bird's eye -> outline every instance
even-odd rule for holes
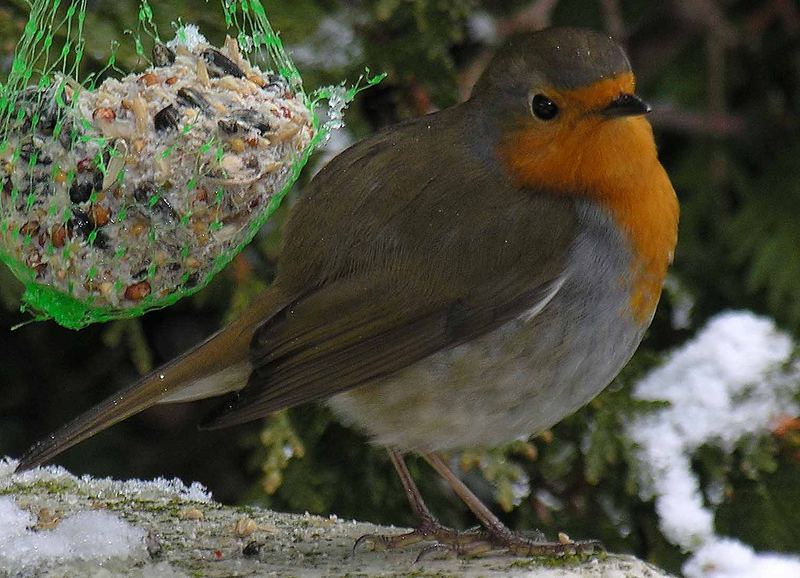
[[[549,121],[556,117],[558,113],[558,106],[549,98],[542,94],[536,94],[531,101],[531,108],[533,115],[542,120]]]

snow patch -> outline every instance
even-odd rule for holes
[[[789,365],[793,350],[792,339],[777,329],[772,321],[747,312],[727,312],[714,317],[695,338],[671,354],[665,364],[650,373],[635,386],[634,397],[645,400],[666,400],[670,406],[634,420],[626,429],[637,449],[640,492],[643,499],[654,498],[662,532],[669,541],[694,554],[683,568],[688,578],[750,578],[800,576],[800,558],[756,553],[747,546],[731,539],[717,537],[714,532],[714,512],[705,506],[699,480],[691,469],[691,455],[703,444],[709,443],[730,452],[742,437],[768,434],[782,416],[797,416],[800,410],[794,399],[800,375],[798,364]]]
[[[63,575],[56,572],[61,565],[69,567],[75,576],[116,576],[116,569],[127,574],[133,565],[149,561],[146,545],[146,531],[127,522],[112,510],[125,504],[147,501],[156,506],[186,502],[210,503],[210,493],[199,482],[188,485],[177,479],[157,479],[152,481],[130,480],[94,479],[87,476],[78,477],[57,466],[42,467],[19,473],[14,472],[19,461],[4,457],[0,462],[0,576]],[[186,575],[166,564],[147,564],[129,574],[146,578],[158,576],[177,578]],[[44,508],[63,515],[64,519],[36,528]],[[77,504],[86,498],[91,502],[109,505],[107,509],[96,510],[85,508],[77,511]],[[27,490],[38,486],[43,489],[41,493],[30,494]],[[58,499],[62,494],[71,496],[66,501]]]
[[[34,529],[34,516],[18,507],[13,498],[4,495],[0,500],[0,567],[11,574],[23,574],[46,566],[73,560],[102,561],[112,558],[145,557],[146,553],[144,542],[146,534],[144,530],[134,527],[110,512],[104,511],[92,511],[80,512],[63,520],[53,529]]]
[[[800,562],[797,558],[784,555],[763,553],[757,554],[749,547],[735,540],[725,539],[720,539],[703,546],[684,566],[683,571],[686,578],[797,578],[800,574]]]
[[[194,24],[189,23],[180,25],[176,30],[175,37],[166,43],[169,48],[175,50],[178,46],[183,46],[191,52],[196,53],[199,48],[209,46],[209,42],[200,31],[198,26]]]
[[[489,13],[484,11],[478,11],[470,16],[467,23],[467,28],[469,35],[472,40],[486,44],[493,45],[498,43],[500,36],[498,32],[498,24],[496,18]]]
[[[76,477],[60,466],[47,466],[20,473],[13,473],[19,461],[9,458],[2,458],[0,462],[0,492],[19,484],[49,483],[58,486],[75,485],[78,493],[89,493],[97,499],[122,499],[159,500],[176,499],[183,502],[211,502],[212,496],[202,484],[195,482],[188,486],[178,479],[169,479],[158,478],[152,481],[132,480],[121,481],[108,478],[92,478],[88,476]]]
[[[356,35],[353,25],[346,17],[328,17],[322,19],[316,31],[303,43],[291,46],[289,50],[293,59],[297,65],[324,70],[333,70],[345,68],[363,59],[363,47]]]

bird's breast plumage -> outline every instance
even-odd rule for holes
[[[628,274],[634,260],[632,249],[608,211],[591,202],[576,199],[574,206],[580,223],[558,290],[540,311],[527,312],[482,337],[431,356],[391,376],[333,397],[328,403],[343,420],[364,429],[379,443],[413,449],[437,450],[496,445],[546,429],[578,409],[606,387],[633,354],[646,328],[629,311],[632,278]]]
[[[609,120],[591,112],[591,98],[576,90],[571,97],[579,101],[586,100],[585,108],[553,130],[544,130],[529,118],[503,134],[497,149],[498,160],[516,186],[546,191],[554,195],[583,199],[604,209],[630,244],[634,258],[625,276],[633,279],[630,298],[630,310],[641,324],[649,324],[659,299],[662,285],[676,245],[679,208],[674,189],[658,157],[651,126],[644,117],[629,117]],[[595,98],[605,99],[610,88],[619,86],[633,88],[633,77],[628,73],[620,78],[604,80],[586,90]]]

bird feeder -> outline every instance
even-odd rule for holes
[[[116,74],[114,49],[106,70],[81,78],[86,2],[75,0],[68,4],[36,0],[16,51],[12,69],[0,97],[0,257],[24,285],[23,308],[38,318],[52,318],[65,327],[79,328],[94,322],[137,316],[152,309],[165,307],[205,286],[253,237],[278,206],[313,151],[341,121],[342,110],[359,89],[340,86],[306,94],[300,76],[273,31],[258,0],[221,1],[228,35],[219,47],[209,42],[195,25],[176,25],[175,36],[166,42],[159,37],[148,2],[142,0],[134,42],[144,67],[126,74]],[[322,123],[317,113],[325,107],[329,121]]]

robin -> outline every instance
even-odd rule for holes
[[[421,524],[408,535],[363,537],[375,546],[392,548],[427,539],[472,552],[502,547],[515,554],[559,554],[593,548],[594,542],[543,542],[516,534],[503,525],[451,471],[438,451],[494,446],[547,429],[588,402],[609,384],[634,353],[653,317],[677,238],[678,206],[675,192],[658,158],[652,130],[644,116],[651,108],[634,93],[635,80],[625,51],[607,35],[583,29],[553,28],[513,39],[498,51],[465,103],[387,129],[348,148],[320,171],[289,216],[276,280],[239,318],[199,345],[98,405],[28,451],[18,469],[34,467],[90,436],[157,403],[181,402],[235,392],[232,399],[204,427],[219,428],[244,423],[305,402],[326,400],[336,415],[386,446]],[[463,535],[440,525],[426,507],[404,463],[403,452],[419,452],[474,512],[484,528]]]

